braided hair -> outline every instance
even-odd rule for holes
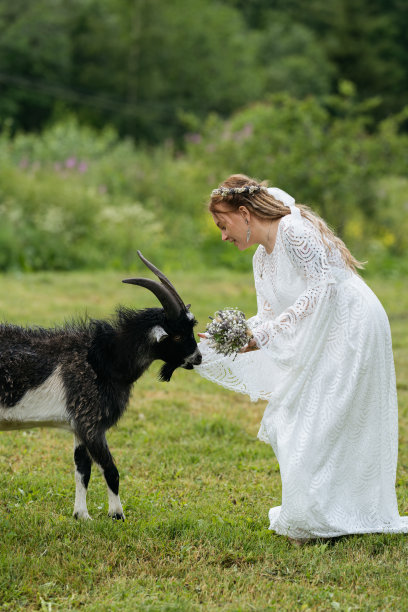
[[[277,199],[267,191],[267,185],[265,181],[260,182],[243,174],[235,174],[230,176],[224,181],[212,192],[208,207],[211,213],[233,212],[238,210],[240,206],[244,206],[253,214],[259,218],[273,220],[281,218],[291,213],[290,208]],[[355,272],[364,267],[364,263],[357,260],[351,253],[344,243],[332,230],[323,219],[319,216],[309,207],[303,204],[296,203],[296,207],[300,210],[301,215],[312,223],[319,231],[323,242],[329,249],[334,245],[339,251],[346,265]]]

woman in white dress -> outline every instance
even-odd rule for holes
[[[360,264],[320,218],[280,189],[267,187],[244,175],[233,175],[212,192],[209,209],[224,241],[233,242],[240,251],[258,243],[253,262],[258,314],[248,321],[254,336],[236,358],[215,353],[202,333],[200,347],[204,362],[195,370],[201,375],[227,388],[247,394],[254,401],[260,398],[269,400],[257,436],[272,446],[279,463],[282,482],[282,505],[269,510],[270,528],[297,541],[318,537],[329,538],[351,533],[408,532],[408,517],[399,517],[395,489],[398,437],[396,384],[390,330],[386,314],[378,299],[356,272]]]

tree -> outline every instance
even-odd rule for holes
[[[267,14],[267,24],[262,32],[262,41],[260,47],[259,63],[264,66],[266,77],[265,88],[267,92],[275,93],[284,91],[296,97],[300,98],[310,95],[323,95],[329,93],[331,88],[331,82],[335,69],[326,56],[324,50],[319,44],[313,32],[305,26],[290,21],[283,14],[270,11]]]
[[[38,0],[28,3],[23,0],[16,0],[11,3],[0,3],[0,117],[12,117],[16,124],[24,128],[32,128],[41,125],[52,114],[55,100],[61,93],[61,88],[68,83],[70,71],[70,46],[69,33],[66,27],[68,13],[64,0]]]
[[[100,0],[93,4],[94,10],[88,10],[78,19],[74,32],[75,63],[83,66],[75,83],[76,87],[91,87],[126,103],[112,120],[122,133],[126,132],[147,140],[155,140],[180,133],[183,129],[179,117],[180,112],[188,111],[203,119],[210,110],[215,109],[222,114],[227,114],[240,105],[259,96],[263,87],[262,77],[256,69],[257,36],[247,31],[239,13],[221,4],[208,3],[204,0],[196,0],[193,5],[187,0],[179,0],[169,3],[164,0],[119,0]]]

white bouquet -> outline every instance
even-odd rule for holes
[[[248,326],[243,312],[236,308],[227,308],[215,312],[214,317],[210,317],[211,323],[207,324],[206,335],[211,347],[217,352],[226,355],[236,354],[247,344],[252,336],[252,332]]]

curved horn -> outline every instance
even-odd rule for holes
[[[186,310],[186,306],[173,285],[170,281],[160,270],[144,257],[138,249],[137,253],[140,258],[143,262],[160,280],[167,289],[172,293],[174,297],[177,301],[182,309]]]
[[[122,280],[121,282],[131,284],[142,286],[150,290],[158,299],[161,303],[167,316],[171,319],[176,319],[180,314],[180,306],[178,302],[167,288],[155,280],[142,278],[131,278]]]

